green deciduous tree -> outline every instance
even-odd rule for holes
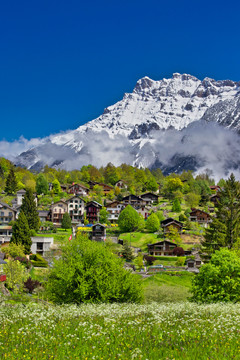
[[[146,226],[145,224],[146,229],[150,232],[155,232],[159,230],[160,226],[160,222],[158,216],[154,213],[150,214],[146,221]]]
[[[191,192],[187,194],[186,194],[184,198],[185,198],[185,201],[188,207],[189,206],[190,208],[194,208],[198,206],[199,204],[200,199],[201,201],[201,196],[196,194],[192,192]]]
[[[7,281],[6,279],[6,284],[8,288],[9,289],[16,293],[20,293],[23,289],[24,281],[26,281],[28,275],[25,267],[18,261],[12,260],[8,260],[7,264],[4,265],[4,271],[6,275]]]
[[[178,228],[176,228],[171,225],[170,227],[169,225],[169,232],[167,233],[167,237],[170,241],[174,242],[179,246],[182,242],[181,236],[180,235],[177,229]]]
[[[29,189],[27,189],[24,197],[23,200],[21,208],[21,211],[23,211],[27,219],[30,230],[33,230],[38,231],[40,225],[40,221],[37,210],[37,206],[35,201],[34,196],[31,190]]]
[[[106,208],[105,207],[101,207],[103,208],[101,209],[99,215],[100,213],[100,220],[99,218],[100,223],[104,224],[107,223],[108,223],[108,218],[109,214]]]
[[[139,215],[137,212],[131,205],[127,205],[127,207],[123,210],[121,212],[119,216],[118,223],[119,226],[121,231],[124,232],[128,232],[136,230],[138,228],[139,222],[140,220]]]
[[[71,220],[71,218],[68,212],[65,212],[63,215],[62,222],[61,224],[62,228],[66,230],[67,229],[71,229],[72,225]]]
[[[32,242],[31,240],[30,231],[27,219],[23,211],[20,211],[18,218],[14,223],[12,229],[13,232],[12,235],[10,242],[15,244],[22,245],[24,246],[26,255],[27,254],[29,254],[31,250],[31,246]]]
[[[193,293],[192,300],[194,301],[207,303],[219,301],[224,302],[228,301],[235,302],[240,302],[240,258],[233,252],[226,249],[222,249],[214,253],[209,263],[204,265],[200,269],[199,274],[193,278],[192,293]]]
[[[236,243],[240,236],[240,187],[233,174],[231,174],[229,179],[226,182],[225,186],[219,193],[219,198],[218,202],[216,206],[216,217],[213,217],[208,229],[206,229],[205,238],[202,244],[205,252],[209,253],[213,252],[221,247],[225,247],[232,248],[235,242]]]
[[[122,260],[112,253],[105,244],[88,240],[88,239],[80,235],[76,238],[62,247],[62,255],[60,259],[56,261],[50,273],[47,288],[50,299],[57,303],[93,303],[130,302],[140,302],[142,298],[141,280],[123,268],[123,264]]]
[[[46,195],[48,192],[48,182],[44,175],[45,174],[40,173],[37,178],[36,183],[36,191],[38,195],[42,194]]]
[[[9,173],[7,177],[5,191],[8,194],[14,194],[17,190],[17,182],[14,170],[12,169],[14,168],[10,168]]]
[[[60,194],[62,192],[61,188],[60,183],[57,179],[54,179],[52,183],[52,190],[54,194]]]

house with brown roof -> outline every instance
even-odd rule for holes
[[[164,233],[168,233],[170,230],[170,226],[171,226],[176,229],[177,229],[180,234],[182,232],[183,224],[183,223],[172,218],[167,218],[169,219],[166,219],[162,221],[161,222],[161,226],[163,229]]]
[[[86,211],[86,215],[87,219],[91,225],[92,224],[95,222],[99,222],[100,215],[100,211],[102,207],[102,205],[95,201],[91,201],[87,203],[85,207]]]
[[[142,198],[132,194],[131,194],[127,196],[125,196],[122,200],[122,201],[124,204],[133,206],[135,208],[144,207],[146,204],[146,200],[145,202]]]
[[[177,246],[176,244],[168,240],[164,240],[153,244],[148,244],[148,251],[149,255],[156,256],[171,256],[173,255],[173,251]]]
[[[143,194],[142,193],[141,198],[147,203],[145,204],[150,205],[154,203],[157,203],[158,201],[159,196],[151,192],[148,192]]]
[[[210,221],[211,223],[211,217],[208,213],[204,211],[199,209],[193,208],[191,212],[190,213],[190,221],[197,222],[200,224],[204,224],[207,225]]]
[[[87,196],[89,192],[89,189],[85,186],[81,184],[76,183],[75,185],[75,183],[70,186],[69,185],[68,192],[70,194],[83,196]]]

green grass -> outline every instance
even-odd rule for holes
[[[126,240],[130,243],[131,241],[131,246],[140,248],[144,251],[147,251],[147,244],[154,243],[161,240],[158,236],[157,234],[140,232],[131,232],[133,233],[128,233],[122,234],[118,237],[121,239]]]
[[[45,360],[49,359],[62,360],[123,360],[130,359],[157,360],[161,359],[190,360],[194,359],[201,360],[211,359],[219,360],[239,359],[240,347],[240,305],[230,304],[201,305],[188,303],[136,305],[132,304],[93,305],[72,306],[50,306],[38,304],[27,303],[24,307],[20,304],[6,304],[0,307],[0,358],[11,360],[19,359],[34,360]]]
[[[182,272],[177,275],[175,275],[164,273],[156,274],[144,280],[144,295],[146,304],[153,301],[161,303],[173,302],[186,301],[190,295],[191,282],[194,275],[191,273],[186,272]]]
[[[54,243],[60,243],[67,242],[69,238],[69,237],[72,233],[72,230],[70,229],[65,230],[63,229],[57,229],[57,232],[55,233],[39,233],[35,236],[42,237],[53,237],[54,241]]]

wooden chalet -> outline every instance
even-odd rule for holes
[[[213,185],[215,186],[210,186],[211,191],[213,192],[217,192],[221,190],[221,187],[217,185]]]
[[[210,197],[210,201],[215,205],[217,205],[218,201],[220,197],[219,193],[217,191],[217,193],[213,195]]]
[[[190,214],[190,221],[197,222],[200,224],[209,224],[207,223],[211,222],[211,216],[206,212],[199,209],[197,209],[193,208]]]
[[[154,203],[157,203],[158,201],[159,196],[151,192],[147,192],[149,193],[142,194],[141,197],[146,203],[148,205],[150,205]]]
[[[125,205],[130,205],[136,208],[143,207],[146,205],[146,200],[145,202],[142,198],[132,194],[131,194],[127,196],[126,196],[122,199],[122,203],[127,204]]]
[[[105,241],[106,239],[106,226],[102,224],[98,223],[92,226],[92,229],[91,240],[100,241]]]
[[[124,180],[120,180],[116,182],[114,186],[119,188],[122,189],[127,189],[127,185],[125,181]]]
[[[161,222],[161,226],[163,229],[164,233],[168,233],[170,231],[169,229],[171,225],[172,227],[177,229],[180,234],[182,231],[183,225],[184,224],[172,218],[167,218],[169,219],[166,219],[162,221]]]
[[[93,181],[89,181],[88,183],[90,187],[90,190],[93,190],[94,186],[97,185],[101,187],[105,195],[107,195],[110,191],[114,190],[114,187],[113,186],[102,183],[98,183]]]
[[[86,211],[86,215],[87,219],[91,225],[92,224],[95,222],[99,222],[99,220],[100,214],[99,214],[102,207],[103,206],[95,201],[91,201],[87,203],[85,207]]]
[[[75,185],[75,183],[73,184],[69,187],[68,192],[70,194],[83,196],[87,196],[89,192],[89,189],[83,185],[81,184],[76,183]]]
[[[177,246],[176,244],[168,240],[164,240],[153,244],[148,244],[148,251],[149,255],[156,256],[171,256],[173,255],[173,251]]]

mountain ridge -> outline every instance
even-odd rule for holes
[[[214,129],[211,123],[219,125],[224,129],[233,130],[234,134],[240,132],[240,82],[235,82],[231,80],[215,80],[207,77],[201,81],[192,75],[175,73],[170,79],[153,80],[146,76],[138,80],[132,93],[125,93],[123,99],[105,109],[101,116],[75,129],[62,134],[52,135],[42,140],[42,145],[34,148],[17,157],[16,163],[31,168],[45,164],[70,168],[70,164],[76,168],[82,165],[85,160],[90,163],[98,161],[98,165],[104,165],[106,160],[110,158],[114,164],[126,159],[134,165],[151,167],[157,163],[167,165],[161,160],[162,154],[156,149],[156,142],[165,143],[164,137],[171,142],[169,134],[173,134],[181,145],[182,137],[194,137],[191,124],[200,123],[206,125],[199,125],[198,131],[207,132],[202,128],[207,125],[211,131],[222,131]],[[180,161],[174,161],[175,165],[170,168],[179,172],[190,165],[179,165],[190,161],[184,161],[184,157],[192,158],[195,165],[190,169],[195,171],[205,163],[204,159],[195,159],[201,157],[201,143],[198,154],[191,154],[179,153],[176,146],[176,152],[172,156]],[[75,157],[75,166],[71,160]],[[123,154],[127,151],[129,156]],[[66,156],[70,157],[69,162]]]

